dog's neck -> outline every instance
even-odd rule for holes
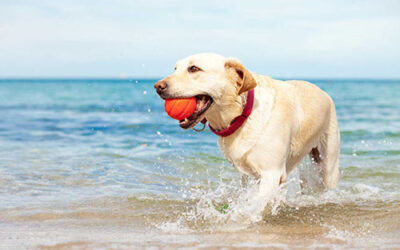
[[[247,92],[240,95],[235,96],[235,98],[218,103],[214,103],[213,105],[207,113],[206,118],[209,123],[215,130],[220,131],[228,127],[234,119],[238,116],[242,114],[244,106],[245,106],[247,97]]]

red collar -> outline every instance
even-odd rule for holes
[[[251,114],[254,102],[254,89],[252,89],[248,91],[248,93],[246,103],[243,109],[243,111],[241,115],[236,117],[226,129],[219,131],[217,131],[211,127],[210,123],[209,125],[210,129],[213,133],[222,137],[226,137],[232,134],[238,129],[239,129],[249,116]],[[204,125],[207,121],[205,117],[202,121]]]

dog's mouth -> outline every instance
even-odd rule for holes
[[[189,117],[179,121],[179,124],[181,128],[186,129],[191,128],[198,124],[204,117],[204,113],[209,109],[213,101],[212,98],[206,95],[197,95],[199,96],[195,96],[196,100],[196,108],[193,114]]]

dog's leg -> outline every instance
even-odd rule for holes
[[[323,185],[327,188],[333,188],[337,186],[339,179],[339,165],[340,143],[340,134],[338,129],[336,117],[335,110],[333,110],[333,116],[330,121],[329,127],[321,143],[321,148],[320,152],[321,158],[321,170]]]
[[[309,154],[312,161],[311,171],[307,171],[311,169],[303,169],[300,173],[300,177],[302,180],[302,189],[306,190],[310,188],[314,190],[320,190],[326,188],[333,188],[337,186],[339,178],[339,164],[340,140],[340,135],[338,130],[336,116],[333,109],[334,116],[330,118],[330,123],[327,130],[323,134],[317,147],[313,148]],[[320,180],[312,180],[312,176],[316,171]]]
[[[274,194],[278,191],[281,180],[285,179],[284,174],[283,176],[282,170],[278,169],[268,169],[270,170],[265,170],[261,172],[261,175],[259,187],[259,193],[262,197],[269,198],[267,199],[272,198]]]

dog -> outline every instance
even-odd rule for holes
[[[185,129],[192,128],[206,119],[214,132],[226,130],[242,113],[248,101],[250,91],[254,95],[251,112],[234,132],[227,136],[219,136],[218,141],[220,149],[228,161],[244,176],[252,176],[259,180],[259,191],[262,195],[271,196],[287,178],[288,174],[300,163],[305,156],[309,155],[317,167],[316,171],[320,179],[319,186],[324,189],[337,187],[339,179],[339,165],[340,137],[334,102],[329,95],[315,85],[308,82],[295,80],[285,81],[277,80],[248,71],[239,60],[210,53],[203,53],[190,56],[177,62],[173,74],[157,82],[154,86],[159,96],[163,99],[196,97],[196,110],[189,118],[179,121],[179,126]]]

